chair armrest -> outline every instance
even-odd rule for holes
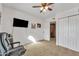
[[[20,42],[13,42],[11,43],[9,44],[19,44],[20,46]]]
[[[13,43],[9,43],[11,44],[12,48],[14,48],[14,44],[19,44],[18,47],[19,45],[20,47],[20,42],[11,42]]]

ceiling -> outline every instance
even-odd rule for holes
[[[45,19],[52,18],[52,17],[56,15],[54,14],[61,12],[72,8],[75,7],[79,6],[79,4],[77,3],[56,3],[52,5],[51,6],[53,10],[54,11],[49,11],[47,10],[46,12],[40,13],[40,8],[32,8],[32,6],[36,5],[40,5],[40,3],[5,3],[2,5],[7,6],[11,8],[15,8],[19,10],[23,11],[30,14],[31,15],[32,15],[40,19]]]

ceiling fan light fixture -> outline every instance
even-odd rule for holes
[[[40,10],[43,10],[43,7],[41,7]]]
[[[45,6],[46,11],[48,8],[48,6]]]
[[[44,12],[46,12],[46,11],[48,8],[48,6],[44,6],[46,7],[41,7],[40,10]]]
[[[49,6],[53,4],[54,3],[41,3],[41,5],[39,6],[33,6],[33,8],[40,8],[40,14],[42,12],[46,12],[47,10],[52,11],[52,8]]]
[[[46,12],[46,9],[42,10],[45,12]]]

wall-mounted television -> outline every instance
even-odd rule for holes
[[[13,27],[23,27],[27,28],[28,26],[28,22],[29,21],[16,18],[13,18]]]

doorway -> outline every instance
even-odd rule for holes
[[[56,22],[51,22],[50,25],[50,40],[52,40],[56,41]]]

